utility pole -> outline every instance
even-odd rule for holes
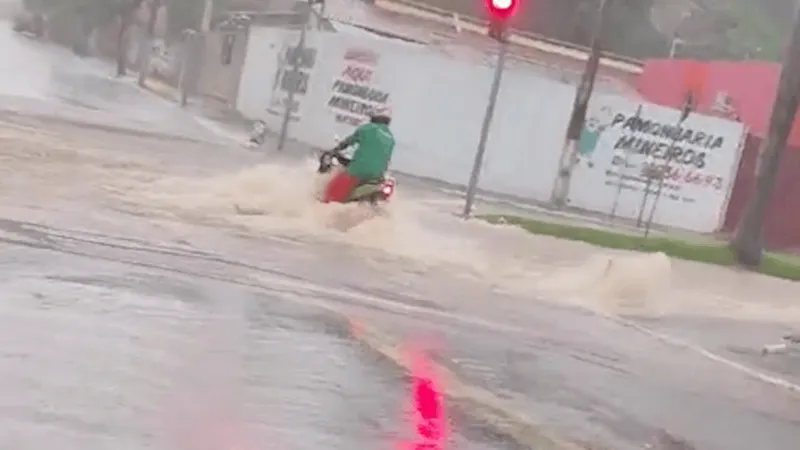
[[[782,153],[795,119],[800,91],[800,8],[796,8],[794,24],[789,42],[785,49],[781,72],[775,100],[773,106],[768,133],[762,144],[758,158],[760,159],[754,195],[748,201],[731,246],[737,261],[744,266],[753,267],[759,266],[762,260],[764,247],[763,238],[763,229],[766,213],[777,176]]]
[[[289,50],[287,55],[291,57],[292,68],[289,77],[288,90],[285,102],[284,113],[279,134],[277,149],[279,151],[283,151],[288,135],[288,131],[295,102],[295,96],[300,85],[301,67],[304,57],[307,38],[307,33],[312,13],[312,7],[310,2],[306,3],[301,3],[303,10],[303,16],[300,34],[295,48]],[[281,79],[278,86],[284,86],[283,81]],[[286,73],[281,73],[281,78],[285,77]]]
[[[203,13],[200,25],[200,33],[192,29],[187,29],[183,31],[183,35],[184,41],[179,79],[180,105],[185,108],[188,104],[190,93],[195,95],[203,67],[203,62],[205,55],[206,41],[209,37],[215,4],[215,0],[205,0]]]
[[[214,0],[205,0],[204,12],[203,13],[201,25],[201,31],[204,33],[208,33],[211,29],[211,23],[213,15],[214,7]]]
[[[471,215],[476,195],[479,177],[483,163],[490,129],[496,105],[507,55],[508,44],[505,39],[501,41],[489,97],[482,125],[478,148],[467,188],[466,196],[466,200],[463,212],[463,217],[468,219]]]
[[[119,25],[117,39],[116,75],[121,77],[126,75],[126,67],[128,44],[128,32],[133,21],[135,15],[144,0],[127,0],[119,5],[118,17],[119,19]]]
[[[179,92],[179,102],[182,107],[187,107],[191,88],[191,80],[194,70],[195,72],[193,57],[193,49],[196,43],[198,33],[192,29],[185,29],[183,32],[183,46],[180,64],[179,80],[178,84]]]
[[[551,203],[558,207],[565,206],[568,198],[572,172],[577,162],[576,146],[584,126],[588,103],[591,97],[601,57],[605,25],[610,15],[613,0],[601,0],[599,11],[592,37],[590,53],[586,63],[580,84],[577,89],[560,161],[559,168],[551,195]]]

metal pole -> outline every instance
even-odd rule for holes
[[[648,167],[646,177],[647,175],[647,180],[645,185],[643,194],[636,225],[637,228],[641,227],[642,221],[647,200],[649,196],[649,190],[652,184],[651,168]]]
[[[630,152],[629,150],[623,149],[624,154],[623,165],[622,169],[619,170],[618,175],[618,184],[617,189],[611,211],[609,217],[609,221],[613,221],[615,219],[621,193],[623,189],[624,178],[625,172],[627,172],[629,160]],[[636,112],[635,116],[637,119],[641,117],[642,105],[639,105]]]
[[[468,185],[467,187],[466,200],[463,212],[463,218],[470,218],[472,210],[474,204],[479,178],[483,163],[489,133],[496,105],[505,64],[507,57],[508,44],[506,40],[502,40],[500,46],[489,97],[482,125],[478,147]]]
[[[288,134],[288,130],[295,100],[295,95],[299,84],[301,60],[304,53],[307,36],[307,31],[311,15],[311,9],[310,5],[304,5],[304,18],[302,22],[302,27],[297,45],[290,53],[292,56],[291,82],[289,84],[285,106],[284,114],[280,130],[277,149],[279,151],[283,151]],[[283,86],[282,79],[279,86]],[[280,76],[285,76],[285,73]]]
[[[671,42],[669,56],[670,59],[674,59],[676,55],[678,47],[678,45],[682,45],[683,44],[683,40],[677,37],[674,37]]]
[[[320,6],[319,12],[318,14],[319,18],[318,22],[318,26],[317,28],[321,30],[322,28],[322,24],[324,20],[327,17],[325,16],[326,10],[326,3],[328,2],[323,1]]]
[[[624,150],[623,166],[618,169],[618,184],[611,210],[609,216],[609,221],[613,221],[616,217],[616,213],[623,188],[624,180],[624,176],[628,166],[629,158],[629,150]]]
[[[201,28],[202,32],[207,33],[211,30],[211,23],[213,15],[214,5],[214,0],[206,0],[201,24]]]
[[[145,87],[149,69],[153,43],[153,37],[149,36],[143,36],[140,40],[138,50],[138,71],[137,84],[141,87]]]
[[[184,35],[186,39],[183,52],[179,77],[179,89],[180,97],[179,102],[182,107],[187,107],[191,89],[191,95],[196,95],[198,88],[199,80],[205,56],[205,50],[206,40],[210,31],[214,5],[214,0],[206,0],[201,25],[201,32],[198,33],[190,29],[184,30]]]
[[[179,91],[180,97],[179,102],[182,107],[186,107],[188,104],[189,90],[189,78],[191,69],[190,59],[193,51],[195,31],[191,30],[184,30],[184,43],[181,56],[179,79]]]
[[[656,209],[661,196],[664,183],[669,171],[670,165],[673,159],[672,152],[677,142],[680,127],[684,120],[680,120],[677,125],[678,130],[674,134],[667,151],[668,158],[661,174],[656,192],[656,194],[645,228],[644,238],[648,239]],[[641,211],[640,216],[641,218]]]

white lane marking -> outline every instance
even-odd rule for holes
[[[495,322],[468,315],[395,302],[372,295],[346,289],[325,287],[288,279],[256,275],[255,278],[268,284],[294,288],[323,297],[331,294],[345,296],[396,311],[419,313],[477,326],[495,331],[520,334],[530,336],[531,332],[524,328]],[[793,392],[800,392],[800,386],[776,375],[761,371],[722,356],[700,346],[648,328],[617,316],[600,313],[596,311],[586,310],[598,316],[614,322],[625,327],[638,331],[658,341],[674,347],[682,348],[691,351],[730,369],[737,371],[749,377],[767,384],[787,389]],[[330,302],[319,299],[303,299],[310,304],[327,308]]]

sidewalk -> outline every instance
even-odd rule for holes
[[[238,144],[242,145],[247,142],[253,122],[228,105],[217,99],[205,96],[196,96],[189,99],[185,109],[200,124],[216,134]],[[290,138],[287,139],[282,153],[272,152],[271,146],[275,146],[277,135],[268,131],[269,138],[265,144],[252,150],[257,151],[268,152],[279,158],[287,157],[292,159],[313,154],[317,149]],[[178,90],[174,87],[157,79],[149,78],[146,82],[145,90],[179,107],[180,98]]]
[[[185,110],[204,123],[201,124],[213,131],[217,131],[232,139],[243,141],[247,139],[247,132],[250,126],[250,122],[235,110],[218,100],[209,97],[189,98]],[[144,90],[180,107],[180,94],[177,88],[151,77],[146,80]]]

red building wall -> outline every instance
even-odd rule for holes
[[[764,232],[767,247],[771,249],[796,251],[800,249],[800,187],[800,148],[793,147],[787,149],[784,153],[775,187],[767,211]],[[756,176],[755,172],[760,146],[764,140],[751,134],[746,141],[726,213],[723,230],[733,233],[741,218],[747,202],[755,191]]]
[[[714,61],[703,63],[705,76],[702,93],[700,94],[698,112],[711,114],[714,101],[718,94],[725,94],[729,96],[740,118],[756,136],[764,137],[768,125],[780,70],[780,66],[775,63],[755,61]],[[684,84],[688,61],[667,59],[669,60],[651,60],[646,63],[641,74],[637,77],[636,84],[637,91],[647,100],[655,103],[672,107],[680,107],[685,91]],[[800,147],[800,124],[796,123],[789,140],[793,146]]]
[[[749,132],[742,155],[726,213],[723,230],[731,232],[735,230],[748,200],[754,194],[756,178],[755,172],[759,151],[768,126],[780,71],[779,64],[756,61],[712,61],[704,64],[706,77],[698,109],[701,113],[710,113],[716,96],[720,93],[729,95],[740,120],[748,126]],[[800,118],[798,118],[790,135],[788,146],[784,151],[778,177],[767,212],[765,224],[765,238],[767,246],[772,249],[800,250],[800,164]],[[637,90],[643,98],[654,103],[672,107],[679,107],[683,99],[687,62],[679,60],[655,60],[647,62],[642,73],[637,80]]]

